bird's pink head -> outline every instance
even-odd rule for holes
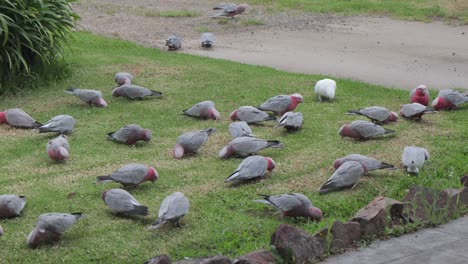
[[[450,107],[449,106],[446,101],[443,97],[438,97],[434,100],[433,101],[431,105],[436,110],[440,110],[446,108]]]
[[[174,148],[173,151],[173,156],[175,159],[179,159],[182,158],[185,152],[183,147],[181,145],[177,144]]]
[[[228,145],[229,146],[225,146],[219,153],[219,157],[222,159],[225,159],[230,157],[230,156],[234,154],[234,150],[232,146]]]
[[[238,13],[242,13],[243,12],[248,8],[248,4],[243,3],[243,4],[238,5],[238,10],[237,8]]]
[[[103,98],[101,98],[96,102],[96,106],[101,107],[107,107],[107,104]]]
[[[153,183],[159,178],[159,176],[157,172],[153,167],[149,167],[147,175],[145,176],[145,180],[150,181]]]
[[[237,109],[233,111],[232,111],[230,115],[230,119],[233,121],[239,120],[238,119],[238,111]]]
[[[0,113],[0,124],[7,124],[6,115],[5,111],[1,112]]]
[[[66,148],[62,147],[59,147],[58,151],[59,155],[58,156],[58,160],[65,160],[69,158],[69,154]]]
[[[301,94],[295,93],[296,94],[292,94],[290,97],[291,102],[286,111],[292,111],[296,108],[298,104],[303,102],[303,98]]]
[[[323,215],[321,210],[319,208],[312,206],[308,208],[309,217],[313,220],[320,221]]]
[[[342,163],[341,159],[336,159],[334,162],[333,166],[335,170],[339,168],[342,164]]]
[[[218,111],[214,108],[212,108],[208,110],[208,114],[209,118],[214,120],[218,120],[220,119],[220,115],[219,111]]]
[[[143,140],[147,142],[151,141],[152,135],[151,131],[148,129],[144,129],[142,132],[142,136],[141,134],[142,140]]]
[[[391,112],[388,118],[388,121],[391,122],[396,122],[398,119],[398,114],[395,112]]]
[[[418,85],[420,86],[416,87],[416,94],[420,96],[426,95],[428,91],[427,90],[427,86],[425,85]]]
[[[112,92],[112,96],[115,97],[119,97],[123,95],[120,89],[118,88],[114,88]]]
[[[271,172],[276,166],[276,164],[274,160],[269,157],[265,157],[265,158],[267,162],[267,170]]]
[[[102,193],[101,197],[104,202],[105,202],[105,198],[107,194],[108,190],[106,190]]]

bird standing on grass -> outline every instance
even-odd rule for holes
[[[384,128],[378,125],[371,122],[360,120],[356,120],[350,124],[346,124],[342,126],[339,130],[339,134],[343,137],[347,137],[364,140],[371,139],[387,134],[394,134],[395,131]]]
[[[239,182],[252,179],[259,177],[263,177],[269,170],[270,172],[275,168],[276,164],[273,159],[259,155],[254,155],[256,156],[251,156],[244,159],[239,165],[236,169],[224,182]]]
[[[282,216],[293,217],[303,217],[312,220],[316,221],[320,221],[322,217],[322,211],[318,208],[312,205],[311,201],[305,195],[298,193],[293,193],[289,194],[283,194],[275,196],[261,195],[264,198],[261,200],[253,200],[256,202],[267,204],[273,206],[278,209]]]
[[[7,124],[13,127],[20,128],[37,128],[41,126],[42,126],[42,124],[38,122],[21,109],[17,108],[13,108],[15,109],[10,109],[0,112],[0,124]]]
[[[270,115],[259,109],[251,106],[242,106],[233,111],[230,115],[230,119],[233,121],[239,120],[240,121],[244,121],[248,124],[259,123],[265,121],[275,121],[278,119],[274,116]]]
[[[241,4],[237,5],[232,3],[221,3],[214,7],[213,10],[222,10],[222,12],[217,14],[217,15],[212,16],[212,18],[227,17],[234,18],[235,16],[244,12],[248,6],[247,4]]]
[[[215,106],[214,102],[210,101],[202,101],[192,106],[191,108],[183,110],[182,113],[184,115],[204,119],[209,119],[218,120],[221,118],[219,113]]]
[[[132,214],[145,216],[148,215],[148,207],[141,205],[131,194],[124,190],[120,189],[110,189],[112,190],[107,190],[102,193],[101,197],[104,202],[111,211],[112,213],[132,215]]]
[[[71,87],[64,91],[75,96],[84,102],[91,106],[93,105],[97,107],[107,107],[107,103],[105,101],[102,97],[102,92],[97,90],[85,89],[80,89],[72,87]]]
[[[429,102],[430,96],[429,90],[427,89],[426,85],[419,85],[418,87],[414,88],[410,91],[410,103],[417,103],[427,106]]]
[[[348,110],[346,114],[351,115],[359,115],[364,116],[368,118],[373,122],[380,125],[385,124],[391,122],[396,122],[398,119],[398,114],[394,112],[390,111],[386,108],[378,106],[369,106],[371,107],[361,108],[357,110]]]
[[[59,115],[54,117],[48,121],[43,125],[39,127],[38,126],[39,133],[55,132],[59,134],[67,134],[72,133],[76,122],[74,118],[72,116],[66,115]]]
[[[274,113],[275,113],[275,115],[281,116],[285,113],[289,111],[293,111],[297,106],[298,104],[303,102],[303,98],[302,95],[295,93],[296,94],[288,95],[280,95],[269,98],[269,99],[257,107],[259,109],[263,111],[270,111]]]
[[[157,180],[159,176],[157,172],[153,167],[149,167],[143,164],[134,163],[130,163],[108,175],[102,176],[97,176],[97,180],[96,183],[116,182],[120,183],[126,187],[136,187],[140,184],[146,181],[150,181],[153,183]]]
[[[8,194],[6,195],[0,195],[0,219],[8,218],[13,217],[19,216],[21,212],[25,206],[26,202],[26,197],[24,196],[20,196],[12,194]]]
[[[402,158],[402,162],[404,167],[408,172],[409,173],[414,174],[418,174],[423,165],[428,158],[429,160],[429,154],[427,150],[425,148],[413,146],[406,146],[403,151]]]
[[[333,100],[335,96],[336,87],[336,83],[334,80],[330,79],[323,79],[318,81],[315,85],[314,91],[318,98],[321,103],[324,100]]]
[[[274,140],[268,140],[260,139],[252,137],[239,137],[234,139],[225,146],[219,153],[219,157],[223,159],[229,158],[234,155],[237,155],[241,157],[245,157],[267,148],[283,148],[284,146],[280,141]]]
[[[58,137],[51,140],[46,144],[46,150],[49,157],[51,159],[55,161],[63,161],[68,159],[69,157],[69,144],[66,136],[62,134],[58,136]]]
[[[168,50],[170,51],[174,51],[180,49],[182,46],[182,38],[178,36],[172,35],[166,39],[165,47],[166,46],[168,46]]]
[[[327,181],[319,190],[320,194],[322,194],[347,188],[351,188],[355,186],[361,177],[368,172],[368,168],[364,163],[357,161],[352,160],[343,163],[332,175]]]
[[[120,143],[128,145],[133,145],[137,143],[139,141],[143,141],[147,142],[151,141],[152,135],[151,131],[148,129],[144,129],[138,125],[136,124],[131,124],[125,126],[114,132],[107,133],[107,137],[112,140],[117,142]]]
[[[135,99],[140,100],[146,97],[159,97],[163,96],[163,93],[158,91],[148,89],[144,87],[139,86],[130,84],[124,84],[112,90],[112,96],[115,97],[124,97],[133,100]]]
[[[410,104],[406,104],[401,107],[400,112],[401,115],[406,118],[416,120],[421,120],[423,115],[426,114],[434,114],[438,112],[434,110],[429,108],[419,103],[412,103]]]
[[[165,223],[169,221],[174,222],[180,227],[180,220],[188,213],[189,209],[189,200],[185,197],[183,193],[179,192],[175,192],[165,198],[160,206],[157,220],[147,229],[151,230],[156,229],[161,227]]]
[[[213,128],[203,130],[186,133],[182,135],[177,138],[176,144],[173,150],[173,156],[175,159],[179,159],[188,154],[194,154],[198,152],[201,148],[207,141],[209,136],[217,130]]]

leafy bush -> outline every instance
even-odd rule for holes
[[[62,54],[64,45],[69,38],[71,32],[79,18],[77,14],[72,11],[71,4],[77,0],[0,0],[0,94],[15,90],[33,86],[50,67],[54,68]]]

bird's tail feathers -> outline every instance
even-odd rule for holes
[[[385,129],[385,133],[383,134],[391,134],[396,132],[396,131],[388,129]]]
[[[344,114],[349,115],[363,115],[357,110],[349,110]]]
[[[76,89],[78,89],[74,87],[70,87],[65,90],[63,91],[70,94],[73,94],[73,91]]]
[[[110,176],[106,175],[107,176],[97,176],[96,179],[97,177],[96,183],[100,183],[113,182],[113,181]]]
[[[133,210],[127,212],[129,213],[141,215],[145,216],[148,215],[149,211],[148,213],[148,207],[141,205],[135,205]]]
[[[270,140],[272,141],[267,141],[268,143],[267,142],[267,147],[276,148],[284,148],[284,143],[283,145],[280,141],[276,140]]]
[[[70,213],[75,216],[76,220],[78,220],[85,217],[86,215],[80,212],[76,212],[74,213]]]
[[[388,169],[392,170],[397,169],[394,165],[383,162],[382,162],[380,166],[379,165],[379,169]]]
[[[158,91],[153,90],[149,90],[153,93],[150,95],[155,96],[163,96],[163,93]]]
[[[267,121],[277,121],[277,118],[275,117],[276,116],[270,115],[264,120]]]

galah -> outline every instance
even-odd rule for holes
[[[143,141],[147,142],[151,141],[152,135],[150,130],[148,129],[144,129],[138,125],[136,124],[130,124],[125,126],[114,132],[111,132],[107,134],[108,138],[114,141],[128,145],[132,145],[136,144],[138,141]]]
[[[173,156],[175,159],[179,159],[188,154],[194,154],[198,152],[201,148],[207,141],[209,136],[217,130],[213,128],[209,128],[204,130],[196,131],[183,134],[177,138],[175,146],[173,150]]]
[[[157,220],[147,229],[151,229],[150,230],[159,228],[165,223],[169,221],[171,222],[175,222],[177,226],[180,226],[180,220],[188,213],[189,209],[189,200],[185,197],[183,193],[179,192],[175,192],[165,198],[162,203],[159,209],[158,216]]]
[[[182,38],[178,36],[172,35],[166,39],[165,46],[168,46],[168,50],[172,51],[180,49],[182,45]]]
[[[261,195],[264,198],[261,200],[253,200],[256,202],[267,204],[273,206],[281,212],[283,217],[284,216],[296,218],[297,217],[302,217],[307,218],[311,220],[320,221],[322,217],[322,211],[318,208],[312,205],[312,204],[308,197],[300,193],[293,193],[289,194],[283,194],[275,196]]]
[[[244,159],[239,165],[236,169],[224,182],[239,182],[259,177],[263,177],[267,171],[271,171],[275,168],[276,164],[273,159],[259,155],[254,155],[256,156],[251,156]]]
[[[257,123],[265,121],[277,121],[276,117],[275,117],[264,112],[254,107],[250,106],[242,106],[233,111],[230,115],[230,119],[233,121],[239,120],[240,121],[244,121],[249,124]]]
[[[112,96],[117,97],[124,97],[130,99],[136,99],[140,100],[144,98],[145,97],[153,96],[157,97],[161,97],[163,94],[162,92],[151,90],[144,87],[139,86],[130,84],[124,84],[112,90]]]
[[[201,35],[201,46],[204,48],[211,48],[213,46],[214,42],[214,35],[211,33],[206,32]]]
[[[19,196],[12,194],[7,194],[5,195],[0,195],[0,219],[8,218],[12,217],[19,216],[21,212],[25,206],[26,202],[26,197],[24,196]]]
[[[390,111],[386,108],[378,106],[369,106],[371,107],[361,108],[357,110],[348,110],[346,114],[351,115],[359,115],[367,117],[373,122],[379,124],[385,124],[391,122],[396,122],[398,119],[398,114],[394,112]]]
[[[85,89],[80,89],[72,87],[71,87],[64,91],[75,96],[86,103],[91,106],[93,105],[97,107],[107,107],[107,103],[105,101],[102,96],[102,92],[97,90]]]
[[[378,160],[373,158],[358,154],[351,154],[344,157],[335,160],[333,166],[335,170],[339,168],[340,166],[349,161],[357,161],[362,163],[366,165],[367,167],[367,171],[370,171],[382,169],[396,169],[396,167],[395,166]]]
[[[426,106],[419,103],[413,103],[409,104],[402,105],[400,112],[400,114],[404,117],[409,119],[413,119],[420,120],[424,114],[433,114],[438,112],[434,110],[426,107]]]
[[[39,216],[34,229],[27,237],[27,244],[31,247],[35,248],[41,244],[51,241],[58,241],[63,233],[71,227],[75,222],[84,217],[84,214],[80,213],[47,213]]]
[[[124,72],[120,72],[116,73],[114,78],[115,82],[119,86],[126,84],[130,84],[134,77],[130,73]]]
[[[231,123],[228,128],[229,134],[230,134],[232,138],[243,137],[241,136],[253,137],[252,131],[250,127],[248,126],[247,122],[243,121],[237,121]]]
[[[436,110],[444,110],[442,109],[450,110],[454,110],[458,108],[461,104],[468,103],[468,95],[465,95],[461,93],[451,89],[445,89],[440,91],[439,92],[436,98],[432,103],[432,107]]]
[[[55,161],[61,161],[65,160],[69,158],[69,144],[66,136],[62,134],[57,137],[49,141],[46,145],[46,149],[47,153],[50,158],[51,159]]]
[[[351,160],[343,163],[332,175],[328,180],[319,190],[320,194],[324,194],[329,192],[336,191],[341,189],[350,188],[357,184],[357,182],[364,174],[368,172],[368,168],[365,164],[358,161]]]
[[[269,147],[274,148],[282,148],[285,146],[281,142],[276,140],[272,141],[265,140],[252,137],[239,137],[234,139],[225,146],[219,153],[219,157],[223,159],[229,158],[233,155],[237,155],[243,157],[248,156]]]
[[[182,113],[184,115],[204,119],[208,119],[219,120],[220,118],[220,113],[216,110],[214,102],[210,101],[202,101],[192,106],[191,108],[183,110]]]
[[[43,125],[39,127],[38,126],[39,133],[54,132],[61,134],[68,134],[72,132],[74,128],[76,122],[74,118],[72,116],[66,115],[59,115],[54,117],[48,121]]]
[[[410,173],[414,174],[418,174],[420,169],[423,165],[428,158],[429,160],[429,154],[427,150],[425,148],[413,146],[406,146],[403,151],[402,158],[402,162],[405,169]]]
[[[275,128],[280,127],[284,127],[286,130],[291,131],[295,131],[301,129],[303,124],[303,114],[299,112],[286,112],[281,118],[278,122],[278,123],[275,127]]]
[[[334,80],[330,79],[323,79],[316,82],[315,86],[314,91],[318,98],[321,103],[323,99],[327,100],[333,100],[335,96],[336,87],[336,83]]]
[[[135,163],[130,163],[108,175],[102,176],[97,176],[97,180],[96,183],[116,182],[120,183],[126,187],[135,187],[142,183],[146,181],[150,181],[153,183],[157,180],[159,176],[157,172],[153,167],[149,167],[143,164]]]
[[[257,108],[263,111],[270,111],[275,113],[276,115],[281,116],[285,113],[289,111],[293,111],[297,106],[298,104],[303,102],[303,98],[301,94],[295,93],[296,94],[288,95],[280,95],[272,97],[265,102],[263,103],[259,106]]]
[[[21,109],[17,108],[13,108],[15,109],[9,109],[2,112],[0,112],[0,124],[7,124],[13,127],[22,128],[36,128],[42,126],[42,124],[38,122]]]
[[[148,215],[148,207],[141,205],[131,194],[126,191],[122,189],[111,189],[103,192],[101,196],[104,202],[113,213],[117,213],[130,215],[133,214],[145,216]]]
[[[414,88],[410,91],[410,103],[417,103],[427,106],[429,102],[430,96],[429,90],[427,89],[426,85],[419,85],[418,87]]]
[[[217,15],[212,16],[212,18],[225,17],[229,17],[233,18],[235,16],[244,12],[248,6],[247,4],[240,4],[238,5],[230,3],[221,3],[214,7],[213,10],[222,10],[222,12],[217,14]]]
[[[371,122],[360,120],[356,120],[350,124],[346,124],[342,126],[339,130],[339,134],[343,137],[347,137],[359,139],[370,139],[386,134],[391,134],[395,133],[395,131],[384,128],[378,125]]]

